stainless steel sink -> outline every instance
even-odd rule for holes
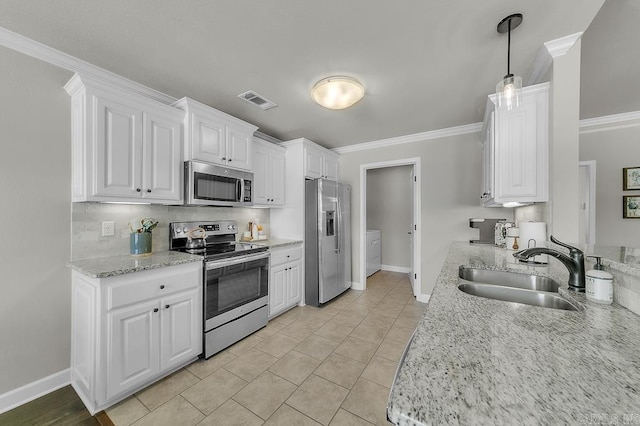
[[[468,294],[480,297],[497,300],[526,304],[536,306],[567,310],[577,311],[579,309],[566,299],[554,293],[531,290],[488,284],[465,283],[458,286],[460,290]]]
[[[485,270],[460,266],[459,271],[459,278],[468,281],[499,286],[557,293],[560,284],[549,278],[540,276],[515,273],[505,271]]]

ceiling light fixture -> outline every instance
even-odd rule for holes
[[[316,83],[311,90],[311,96],[314,101],[324,107],[329,109],[338,110],[347,108],[356,103],[364,97],[365,90],[362,84],[353,78],[345,76],[333,76],[321,80]]]
[[[518,13],[507,16],[498,23],[497,28],[498,33],[508,33],[507,73],[504,77],[496,86],[496,90],[498,101],[498,108],[505,108],[509,110],[516,108],[520,105],[521,99],[522,79],[518,76],[514,76],[510,71],[510,55],[511,31],[519,26],[523,19],[523,15]]]

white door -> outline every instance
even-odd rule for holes
[[[317,150],[310,147],[304,147],[304,154],[305,160],[304,169],[305,177],[313,179],[320,178],[324,177],[323,171],[323,166],[324,158],[323,153]]]
[[[209,162],[222,165],[226,165],[226,127],[224,123],[212,119],[208,117],[203,117],[196,114],[192,114],[192,132],[191,141],[186,142],[192,144],[191,148],[193,159]]]
[[[416,209],[415,202],[415,176],[414,167],[411,167],[410,177],[410,181],[409,185],[411,190],[411,197],[412,201],[411,210],[411,220],[409,224],[408,236],[409,236],[410,269],[409,274],[411,283],[413,290],[415,296],[416,293],[416,285],[414,264],[415,258],[414,241],[415,225],[416,221],[415,220]]]
[[[179,201],[182,197],[181,185],[183,169],[181,158],[181,121],[174,116],[156,113],[145,112],[143,116],[144,124],[143,164],[144,174],[142,193],[142,198]]]
[[[286,300],[286,276],[285,265],[279,265],[271,269],[271,281],[269,287],[269,315],[272,316],[280,312],[285,308]]]
[[[253,161],[254,168],[253,170],[254,174],[253,187],[252,187],[254,202],[256,204],[268,204],[268,199],[270,199],[268,191],[269,186],[269,155],[268,151],[256,143],[254,144]]]
[[[141,110],[112,100],[98,97],[97,102],[97,133],[95,158],[97,162],[95,169],[96,186],[94,195],[99,195],[121,197],[140,197],[142,177],[142,114]]]
[[[107,360],[107,399],[132,387],[147,380],[159,372],[159,330],[160,318],[158,301],[152,301],[117,310],[108,315],[109,339],[108,345],[110,349]]]
[[[331,180],[338,180],[338,162],[337,158],[332,157],[327,154],[324,158],[324,163],[323,167],[324,173],[324,177]]]
[[[299,303],[301,299],[301,261],[296,261],[298,262],[289,263],[286,271],[288,276],[287,279],[287,307],[295,305]]]
[[[271,194],[271,204],[283,206],[285,203],[285,157],[284,153],[275,152],[270,155],[270,172],[271,176],[270,182]]]
[[[229,127],[227,127],[227,151],[226,153],[227,165],[232,167],[251,171],[251,152],[253,143],[253,134],[247,132]]]
[[[197,314],[199,310],[199,289],[194,290],[162,299],[161,304],[162,315],[161,336],[161,369],[164,371],[200,354],[202,345],[202,338],[201,317]]]

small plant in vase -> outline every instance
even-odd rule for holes
[[[130,253],[135,256],[141,256],[150,255],[152,250],[152,230],[157,226],[158,221],[152,218],[144,218],[140,219],[136,218],[129,221],[130,237]]]

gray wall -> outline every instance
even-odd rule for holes
[[[70,99],[62,87],[72,74],[0,46],[0,90],[3,100],[0,104],[0,128],[2,135],[0,146],[0,192],[2,199],[0,219],[3,228],[0,255],[0,394],[68,368],[70,361],[70,271],[65,265],[70,259],[70,156]]]
[[[367,170],[367,229],[377,229],[381,231],[382,251],[381,262],[384,265],[406,268],[410,267],[411,255],[407,233],[410,229],[412,221],[412,195],[410,177],[412,166],[397,166],[385,168]]]
[[[622,195],[640,195],[640,191],[623,191],[622,168],[640,166],[640,123],[636,123],[636,127],[619,128],[580,135],[580,161],[596,160],[596,244],[601,245],[640,247],[640,219],[622,219]]]
[[[343,153],[340,158],[340,180],[352,184],[352,281],[360,282],[360,165],[364,164],[417,157],[421,158],[421,210],[422,230],[417,231],[422,243],[422,276],[420,289],[422,294],[430,294],[452,241],[474,239],[478,237],[478,230],[469,228],[468,218],[475,217],[513,219],[513,209],[491,208],[480,207],[481,181],[481,145],[479,132],[387,147]]]

